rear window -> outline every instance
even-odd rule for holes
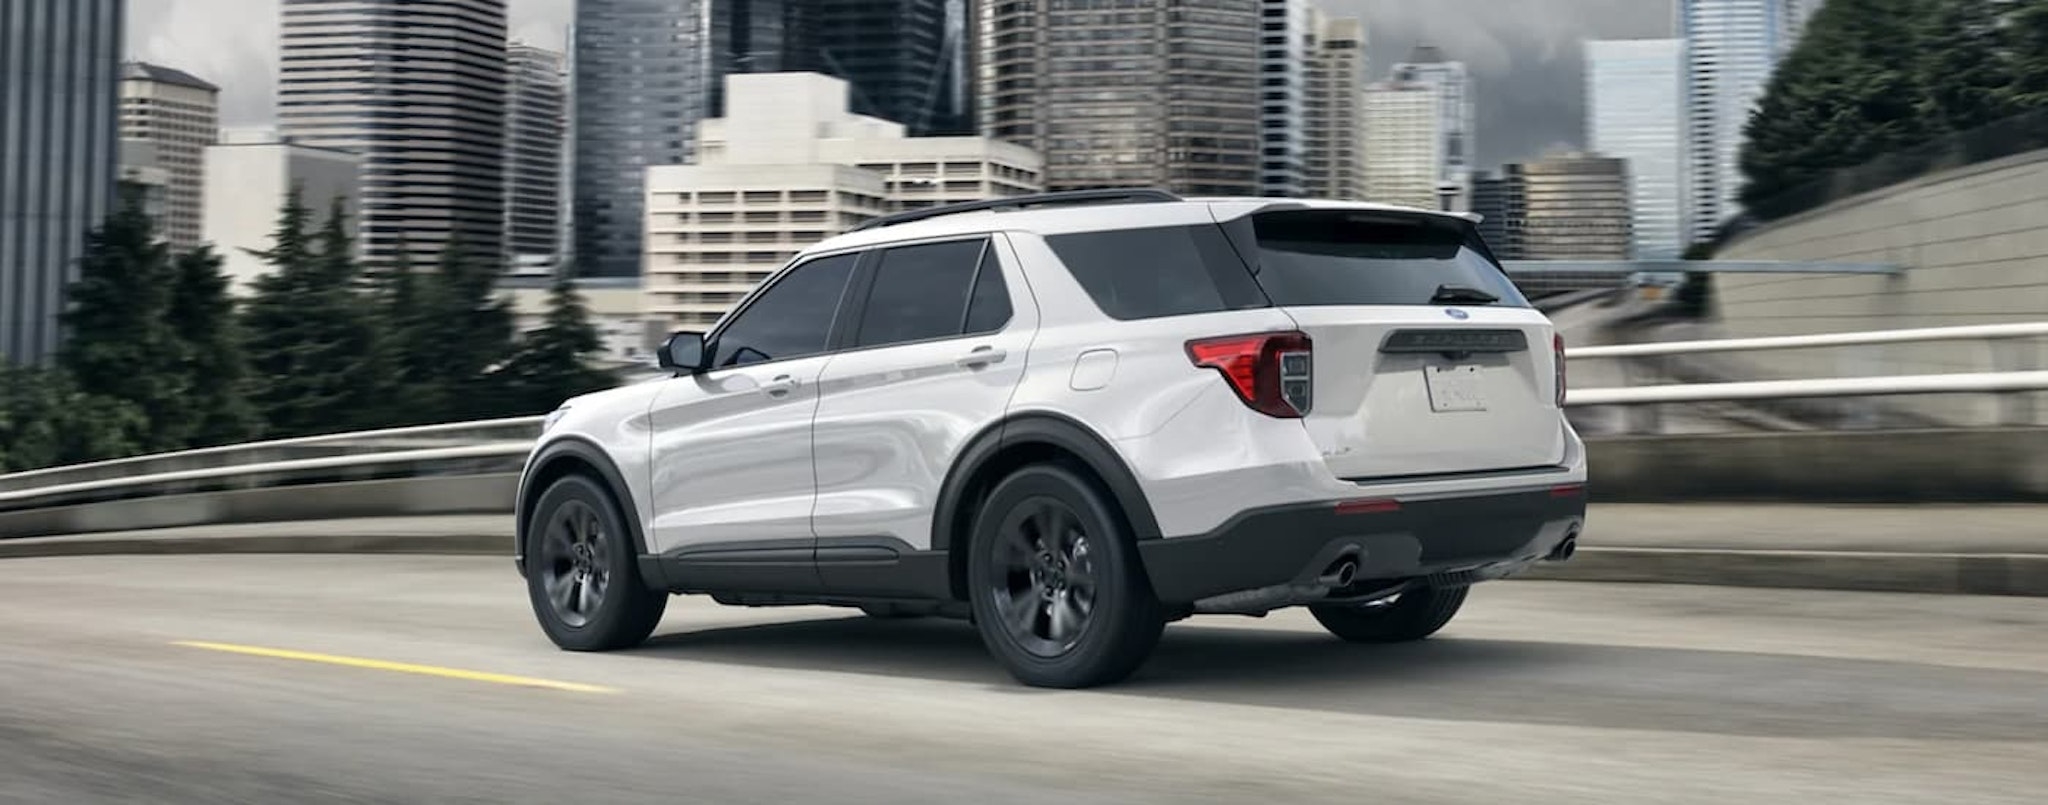
[[[1428,305],[1441,287],[1448,285],[1474,289],[1499,297],[1493,306],[1528,307],[1529,303],[1504,272],[1487,255],[1471,228],[1454,219],[1360,211],[1291,211],[1262,213],[1229,224],[1232,238],[1247,241],[1257,283],[1276,306],[1340,305]]]
[[[1102,310],[1114,318],[1127,320],[1263,307],[1269,305],[1221,230],[1212,225],[1113,230],[1056,235],[1046,238],[1048,244]]]

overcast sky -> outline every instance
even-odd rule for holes
[[[1672,0],[1322,0],[1321,5],[1332,13],[1361,15],[1367,20],[1371,78],[1379,78],[1418,43],[1434,44],[1471,67],[1477,87],[1478,154],[1481,167],[1539,155],[1548,149],[1578,146],[1582,141],[1583,96],[1580,40],[1591,38],[1652,38],[1672,35]],[[130,0],[129,55],[192,72],[223,87],[223,123],[230,126],[268,123],[274,114],[278,13],[276,0]],[[559,48],[575,0],[509,0],[513,36],[541,45]]]

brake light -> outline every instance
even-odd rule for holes
[[[1553,333],[1555,401],[1558,407],[1563,408],[1566,402],[1567,388],[1566,356],[1564,342],[1561,335]]]
[[[1195,366],[1218,369],[1238,396],[1252,409],[1278,418],[1298,418],[1309,413],[1312,396],[1312,344],[1307,335],[1299,332],[1279,332],[1195,340],[1187,343],[1187,351]]]

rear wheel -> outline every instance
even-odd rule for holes
[[[664,591],[648,589],[639,574],[635,545],[608,491],[585,476],[569,475],[551,484],[539,499],[528,526],[527,579],[530,600],[539,623],[552,641],[565,650],[600,651],[631,647],[645,641],[661,619],[669,597]]]
[[[1145,577],[1131,537],[1105,496],[1089,480],[1062,466],[1040,465],[1023,468],[998,484],[977,519],[970,546],[969,585],[974,622],[988,648],[1021,683],[1037,687],[1078,688],[1114,683],[1129,675],[1150,655],[1162,632],[1165,619]]]
[[[1346,641],[1360,643],[1391,643],[1421,640],[1438,631],[1454,617],[1466,599],[1469,586],[1452,587],[1423,587],[1404,592],[1390,601],[1365,604],[1310,606],[1311,614],[1332,634]]]

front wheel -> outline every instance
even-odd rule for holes
[[[1131,673],[1152,653],[1166,622],[1147,581],[1130,535],[1104,494],[1087,479],[1064,467],[1040,465],[1023,468],[998,484],[977,518],[970,547],[969,586],[975,624],[988,648],[1019,682],[1035,687],[1080,688],[1117,682]]]
[[[636,547],[609,493],[595,481],[573,474],[551,483],[536,504],[529,526],[527,587],[536,618],[551,640],[561,648],[574,651],[605,651],[636,646],[649,636],[664,614],[668,596],[664,591],[648,589],[638,572]]]
[[[1406,591],[1387,603],[1310,606],[1311,614],[1332,634],[1346,641],[1358,643],[1391,643],[1421,640],[1437,632],[1453,618],[1467,597],[1469,587],[1423,587]]]

